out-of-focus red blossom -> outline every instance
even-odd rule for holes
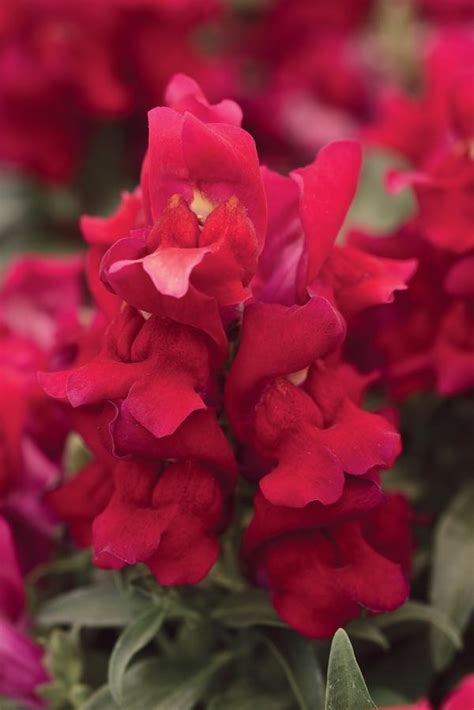
[[[439,710],[471,710],[474,705],[474,673],[465,677],[460,683],[444,700],[440,705]],[[432,710],[432,706],[427,700],[421,700],[414,705],[406,706],[386,707],[380,709],[382,710]]]
[[[81,302],[81,282],[82,259],[76,257],[61,259],[26,256],[13,263],[4,278],[0,295],[0,512],[10,522],[15,535],[22,567],[27,570],[44,559],[48,553],[54,522],[42,502],[43,493],[59,475],[62,453],[68,426],[58,405],[46,396],[37,383],[37,370],[48,367],[57,350],[75,334],[78,326],[78,309]]]
[[[474,278],[474,260],[471,254],[461,256],[436,248],[423,238],[418,222],[416,222],[403,228],[394,236],[379,238],[361,234],[351,234],[349,241],[379,256],[401,259],[416,258],[419,266],[406,292],[397,294],[395,302],[390,308],[376,307],[362,314],[353,327],[347,345],[348,355],[364,370],[379,368],[395,396],[399,398],[434,386],[442,394],[453,395],[468,389],[474,385],[474,307],[472,285]]]
[[[19,165],[47,180],[62,181],[70,178],[80,162],[95,121],[126,116],[134,111],[146,109],[160,98],[170,75],[178,70],[193,70],[209,80],[225,86],[228,74],[197,51],[193,37],[196,28],[220,11],[221,3],[217,0],[202,3],[190,2],[173,3],[154,0],[96,2],[92,0],[20,0],[11,4],[2,4],[0,22],[0,159]]]
[[[438,38],[430,49],[426,62],[423,94],[416,99],[396,92],[387,98],[381,109],[381,118],[367,133],[368,140],[397,149],[412,162],[414,170],[410,172],[391,172],[388,183],[393,192],[410,185],[414,188],[419,206],[419,221],[427,239],[440,248],[462,254],[474,247],[474,162],[473,157],[474,123],[474,38],[469,34],[452,31]]]
[[[276,0],[254,17],[251,27],[246,26],[238,40],[237,52],[242,52],[242,64],[253,68],[254,82],[242,82],[241,98],[247,117],[258,132],[263,147],[272,159],[281,152],[283,162],[291,153],[310,155],[326,142],[354,134],[357,124],[366,114],[370,105],[370,88],[374,78],[373,62],[368,61],[362,29],[374,4],[371,0],[338,0],[332,4],[311,0],[295,3],[290,0]]]
[[[26,635],[27,621],[25,617],[25,603],[26,597],[11,531],[6,521],[0,515],[0,554],[2,561],[0,576],[0,695],[16,701],[29,708],[41,708],[44,704],[36,693],[36,689],[39,685],[48,681],[48,676],[42,665],[43,650]]]
[[[356,479],[348,477],[343,494],[336,504],[325,506],[315,502],[297,510],[272,505],[258,492],[254,502],[254,516],[244,537],[243,552],[254,580],[260,585],[269,588],[273,605],[285,621],[304,635],[319,638],[330,637],[338,627],[359,616],[362,607],[378,612],[393,610],[405,601],[408,593],[408,586],[403,566],[410,558],[412,543],[405,501],[401,506],[398,500],[387,504],[390,521],[389,531],[385,534],[380,523],[385,520],[383,507],[379,512],[377,506],[385,505],[376,478],[364,477]]]
[[[448,695],[443,704],[441,710],[470,710],[474,705],[474,674],[466,676],[453,692]]]

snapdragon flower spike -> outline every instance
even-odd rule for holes
[[[383,504],[381,491],[376,481],[369,478],[349,479],[339,502],[329,506],[313,503],[300,510],[271,505],[261,493],[257,493],[254,503],[254,516],[245,534],[243,545],[243,554],[255,583],[269,589],[274,608],[288,624],[304,635],[315,638],[330,638],[337,628],[358,617],[363,607],[376,612],[393,610],[405,601],[408,591],[406,577],[400,561],[406,559],[405,532],[399,537],[400,545],[389,544],[386,549],[383,538],[378,538],[378,528],[371,517],[373,511]],[[405,530],[409,522],[402,515],[394,525]]]
[[[219,548],[216,536],[225,523],[222,489],[211,471],[200,463],[189,461],[172,463],[161,473],[156,466],[138,461],[117,463],[114,469],[114,492],[106,508],[93,522],[93,535],[94,562],[104,568],[119,569],[125,565],[143,562],[150,568],[160,584],[169,585],[197,583],[205,576],[217,559]]]
[[[146,320],[140,312],[126,306],[108,327],[100,353],[86,364],[74,369],[41,374],[41,382],[50,395],[69,402],[74,407],[111,401],[122,401],[133,419],[158,438],[172,434],[193,411],[207,408],[203,398],[210,376],[210,361],[209,346],[206,336],[191,328],[158,316],[152,316]]]

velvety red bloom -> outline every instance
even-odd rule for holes
[[[75,407],[90,404],[98,404],[111,400],[121,401],[123,406],[135,421],[158,438],[173,434],[181,423],[193,412],[206,407],[203,398],[210,376],[210,357],[206,337],[195,330],[156,316],[145,319],[139,312],[127,307],[110,324],[106,332],[101,350],[97,356],[79,368],[60,372],[41,374],[41,382],[49,394],[57,398],[69,401]]]
[[[106,568],[118,569],[129,563],[145,562],[161,584],[171,585],[196,583],[204,577],[217,559],[219,546],[215,536],[225,523],[223,504],[223,492],[219,483],[210,470],[197,462],[173,463],[160,474],[156,466],[135,462],[118,463],[114,470],[114,492],[106,508],[95,520],[93,527],[93,547],[95,555],[95,563]]]
[[[407,292],[397,294],[393,306],[375,308],[362,315],[352,328],[347,351],[357,364],[365,370],[380,368],[394,395],[400,397],[434,386],[442,394],[451,395],[470,388],[474,382],[474,309],[472,287],[474,261],[470,255],[462,258],[432,246],[420,236],[420,227],[415,223],[404,228],[391,237],[379,238],[353,233],[350,241],[379,256],[402,258],[417,258],[418,268]]]
[[[239,304],[250,295],[248,285],[256,270],[258,256],[262,249],[266,226],[266,204],[255,147],[252,138],[239,127],[241,110],[229,100],[211,107],[195,82],[186,77],[177,75],[167,90],[167,98],[172,108],[156,108],[149,113],[150,132],[148,153],[144,163],[141,190],[124,197],[118,212],[109,219],[83,218],[82,225],[86,239],[93,245],[89,261],[89,274],[94,272],[101,258],[101,278],[108,288],[131,305],[151,313],[157,313],[204,330],[225,350],[227,343],[217,308]],[[96,275],[91,279],[93,292],[100,297],[99,303],[110,312],[116,304],[102,294]]]
[[[47,503],[67,526],[76,544],[82,547],[92,545],[92,526],[95,520],[108,504],[114,491],[114,471],[119,463],[117,457],[124,460],[123,466],[135,465],[130,455],[136,456],[139,461],[137,471],[156,465],[156,461],[177,460],[194,460],[217,477],[225,501],[229,498],[236,482],[237,470],[232,450],[213,412],[209,410],[196,412],[188,417],[174,434],[158,439],[133,419],[125,407],[118,408],[109,403],[105,406],[80,406],[74,411],[73,420],[74,426],[94,456],[93,460],[72,477],[47,495]]]
[[[351,245],[335,245],[336,238],[343,224],[356,190],[361,161],[360,147],[352,141],[333,142],[320,150],[314,162],[305,168],[293,172],[290,179],[263,168],[262,172],[269,206],[269,224],[264,250],[259,260],[258,272],[252,283],[253,294],[260,300],[288,305],[305,301],[308,295],[321,295],[329,299],[346,318],[375,303],[387,303],[393,300],[395,291],[404,289],[416,266],[415,262],[383,259]]]
[[[393,610],[405,601],[408,591],[406,579],[400,561],[406,559],[407,552],[404,548],[405,532],[398,536],[400,545],[394,543],[398,535],[393,536],[386,548],[383,539],[379,539],[376,519],[370,512],[381,504],[381,492],[376,482],[367,478],[349,479],[346,484],[343,495],[337,503],[325,507],[316,502],[298,510],[271,505],[259,492],[254,501],[254,516],[244,538],[243,553],[256,582],[270,590],[273,605],[285,621],[302,634],[317,638],[330,637],[338,627],[359,616],[362,606],[376,612]],[[405,528],[406,520],[403,516],[393,524]],[[366,525],[367,513],[370,517]]]
[[[228,377],[226,396],[227,411],[236,436],[253,446],[268,463],[269,472],[261,479],[260,486],[266,498],[274,504],[301,507],[316,500],[326,504],[334,503],[342,494],[345,472],[360,476],[375,467],[389,467],[401,450],[398,435],[384,418],[359,409],[360,393],[352,387],[356,374],[325,357],[340,341],[343,332],[336,313],[325,299],[312,298],[305,306],[288,308],[274,304],[256,304],[247,308],[245,312],[239,350]],[[355,401],[350,397],[351,389],[355,396]]]
[[[229,373],[226,388],[226,409],[235,434],[261,458],[259,474],[261,489],[268,500],[277,505],[303,506],[315,500],[331,505],[342,495],[344,472],[362,476],[374,467],[381,468],[391,466],[400,450],[399,436],[384,418],[360,409],[362,394],[371,378],[361,378],[341,362],[337,350],[345,335],[345,325],[336,308],[348,315],[371,304],[393,300],[393,290],[405,287],[405,281],[413,271],[415,264],[375,258],[353,247],[334,247],[334,243],[354,194],[360,165],[360,149],[352,142],[332,143],[321,151],[313,164],[292,174],[293,180],[263,171],[269,202],[269,228],[257,275],[252,283],[254,298],[267,302],[247,305],[244,312],[238,351]]]
[[[2,562],[2,569],[0,575],[0,695],[21,703],[24,707],[33,708],[40,707],[44,704],[36,693],[37,686],[48,681],[48,676],[42,665],[43,650],[25,634],[23,617],[26,597],[14,546],[12,534],[6,521],[0,516],[0,551]]]

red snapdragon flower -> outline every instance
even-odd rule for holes
[[[167,98],[172,108],[157,108],[149,113],[150,131],[149,146],[144,165],[140,192],[124,196],[118,212],[109,219],[84,218],[82,224],[85,237],[92,244],[89,273],[93,273],[101,257],[101,278],[108,288],[131,305],[151,313],[157,313],[204,330],[225,350],[227,344],[217,306],[234,306],[249,296],[248,285],[257,267],[258,256],[262,249],[266,225],[266,204],[255,147],[252,138],[240,128],[241,111],[233,102],[226,101],[210,106],[198,86],[186,77],[178,75],[168,87]],[[101,296],[96,274],[91,277],[92,289],[110,313],[113,303]]]
[[[360,163],[360,151],[354,142],[333,143],[321,150],[313,164],[284,178],[268,171],[263,172],[269,203],[269,227],[257,274],[252,284],[254,298],[266,302],[251,304],[245,308],[238,351],[229,374],[226,389],[226,409],[237,437],[255,450],[266,463],[260,472],[261,488],[268,500],[277,505],[302,506],[314,501],[332,504],[342,495],[345,472],[363,476],[373,467],[390,467],[400,451],[399,437],[386,419],[360,409],[364,386],[353,388],[358,375],[345,366],[337,352],[345,334],[344,322],[337,308],[347,315],[370,304],[392,300],[394,289],[403,288],[414,267],[414,263],[378,259],[351,247],[335,247],[334,243],[354,194]]]
[[[314,502],[299,510],[272,505],[258,492],[254,504],[254,516],[244,538],[243,553],[255,581],[270,590],[273,605],[285,621],[302,634],[317,638],[329,638],[338,627],[359,616],[362,606],[376,612],[393,610],[405,601],[408,593],[407,581],[401,563],[410,556],[411,540],[407,511],[395,508],[390,527],[395,535],[379,536],[384,510],[379,515],[377,506],[384,505],[390,510],[391,502],[381,503],[381,491],[376,481],[366,477],[355,479],[348,477],[342,497],[335,504],[326,506]]]
[[[400,449],[399,435],[384,416],[362,410],[362,397],[375,375],[361,375],[341,357],[347,318],[375,303],[388,303],[413,273],[414,263],[374,256],[369,250],[334,245],[355,192],[361,159],[359,146],[351,142],[333,143],[320,152],[313,164],[285,178],[260,168],[253,141],[240,127],[241,110],[228,100],[212,106],[192,79],[178,75],[167,90],[168,107],[150,111],[150,142],[138,191],[124,195],[120,209],[111,218],[85,218],[81,226],[90,245],[88,277],[102,315],[110,319],[105,332],[92,328],[92,344],[84,336],[74,358],[40,377],[47,391],[71,407],[70,418],[95,458],[74,477],[49,495],[49,503],[69,526],[78,544],[92,544],[97,565],[116,569],[143,561],[162,584],[194,583],[203,578],[218,557],[217,535],[228,524],[237,468],[232,445],[223,430],[228,416],[242,469],[251,461],[250,477],[261,479],[254,521],[277,519],[294,528],[312,566],[327,565],[327,592],[346,575],[334,611],[329,600],[330,625],[355,617],[359,602],[373,610],[393,608],[404,600],[407,586],[397,558],[407,563],[409,542],[393,521],[403,516],[403,506],[394,505],[385,537],[379,534],[379,521],[368,513],[381,501],[377,472],[392,465]],[[350,591],[373,561],[392,586]],[[251,537],[261,523],[253,521],[244,546],[245,558],[257,560],[261,541]],[[341,560],[331,559],[323,528],[336,538]],[[324,620],[310,621],[304,633],[325,636]],[[319,544],[307,549],[306,516]],[[306,590],[295,585],[294,596],[306,605]],[[282,612],[298,630],[303,621]],[[261,543],[273,536],[264,523]]]

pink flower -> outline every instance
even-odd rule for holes
[[[0,694],[33,708],[44,705],[36,693],[37,686],[48,681],[48,676],[42,665],[43,650],[24,633],[24,618],[25,594],[11,532],[5,520],[0,516],[0,550],[2,561],[2,570],[0,574]]]
[[[57,348],[76,331],[78,323],[78,309],[81,299],[80,279],[82,260],[77,258],[60,259],[26,256],[11,264],[0,290],[0,430],[0,511],[8,520],[20,542],[18,551],[23,569],[27,570],[45,559],[50,551],[54,526],[52,517],[43,504],[42,498],[45,491],[59,475],[64,444],[68,426],[60,407],[45,396],[37,382],[37,369],[47,367]]]

